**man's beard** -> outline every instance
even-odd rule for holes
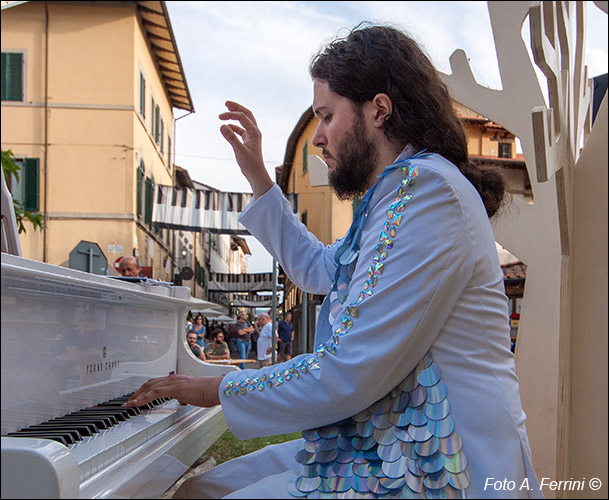
[[[351,130],[347,133],[342,141],[337,147],[337,152],[335,156],[336,166],[328,171],[328,180],[330,186],[340,200],[354,199],[363,195],[369,189],[370,178],[375,170],[377,155],[377,149],[375,145],[367,136],[362,115],[358,114],[358,118],[354,123]]]

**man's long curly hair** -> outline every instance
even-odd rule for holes
[[[466,136],[461,121],[455,112],[451,95],[428,57],[413,39],[397,28],[362,23],[351,31],[346,37],[336,39],[320,51],[312,60],[309,70],[313,78],[327,81],[332,91],[358,104],[362,104],[371,100],[379,93],[387,93],[393,104],[393,112],[386,122],[384,132],[389,139],[394,140],[403,147],[410,143],[417,151],[425,149],[429,152],[438,153],[456,165],[477,190],[483,200],[488,216],[492,217],[502,204],[505,193],[505,184],[501,175],[494,169],[477,166],[469,160]]]

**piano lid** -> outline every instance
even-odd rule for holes
[[[122,282],[105,277],[33,261],[2,253],[1,286],[2,309],[1,322],[1,434],[16,430],[115,396],[116,387],[136,389],[147,378],[166,375],[176,370],[179,333],[184,331],[186,313],[192,305],[186,288]]]

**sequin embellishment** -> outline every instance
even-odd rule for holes
[[[462,448],[462,442],[455,429],[439,368],[429,352],[411,374],[386,396],[366,410],[335,424],[303,432],[304,448],[297,453],[296,459],[303,467],[301,475],[289,482],[288,491],[293,497],[310,498],[465,498],[470,479],[467,469],[467,460]]]
[[[337,352],[341,337],[350,331],[359,315],[358,306],[372,295],[380,277],[384,271],[384,267],[395,237],[408,201],[412,200],[415,181],[419,174],[418,166],[410,164],[413,159],[429,157],[429,154],[420,152],[404,160],[399,160],[385,170],[381,177],[399,169],[403,177],[397,192],[398,196],[391,204],[387,212],[387,219],[375,250],[375,254],[368,269],[368,278],[364,283],[357,299],[347,306],[345,304],[349,291],[349,285],[355,265],[355,261],[359,255],[359,238],[367,217],[366,209],[361,211],[361,220],[355,220],[349,231],[351,237],[343,250],[339,252],[342,264],[338,266],[335,285],[329,296],[331,300],[329,320],[332,324],[343,314],[340,327],[334,330],[330,340],[318,346],[313,354],[292,364],[289,370],[271,373],[258,378],[227,382],[223,390],[225,397],[245,395],[256,390],[261,391],[279,386],[294,379],[298,379],[302,373],[320,369],[320,359],[327,354],[333,355]],[[369,201],[372,194],[372,188],[366,196]]]

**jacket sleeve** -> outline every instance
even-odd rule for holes
[[[280,264],[291,281],[300,288],[310,293],[326,294],[330,290],[336,268],[334,257],[336,245],[326,246],[322,243],[301,223],[293,212],[291,206],[276,183],[271,189],[257,200],[252,200],[241,214],[239,220],[250,232]]]
[[[287,362],[258,370],[246,370],[227,374],[220,389],[220,396],[227,424],[236,437],[242,439],[305,430],[332,423],[357,414],[387,394],[409,374],[430,348],[472,274],[470,239],[462,228],[467,225],[462,207],[464,201],[444,175],[433,167],[416,169],[417,176],[403,182],[402,171],[383,179],[391,184],[374,204],[362,234],[361,249],[352,277],[347,298],[332,325],[333,337],[313,353],[300,355]],[[271,245],[277,256],[292,255],[302,252],[308,257],[324,253],[312,244],[304,251],[296,248],[309,241],[301,232],[293,244]],[[272,228],[278,232],[294,229],[286,224]]]

